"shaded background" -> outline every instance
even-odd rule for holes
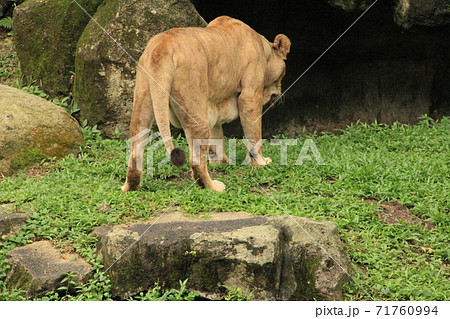
[[[331,129],[344,126],[357,120],[367,121],[415,123],[420,115],[427,114],[437,117],[450,114],[450,27],[416,27],[406,31],[394,22],[394,11],[391,1],[380,1],[341,38],[330,51],[287,92],[285,104],[269,111],[263,119],[265,137],[282,132],[291,137],[305,128],[309,131]],[[324,1],[312,0],[295,1],[291,0],[240,1],[234,0],[223,1],[195,0],[194,4],[199,13],[207,22],[221,15],[228,15],[242,20],[272,42],[277,33],[285,33],[293,42],[287,62],[287,74],[282,83],[284,90],[361,15],[362,11],[347,12],[333,7]],[[241,134],[238,123],[234,122],[225,128],[228,135]]]

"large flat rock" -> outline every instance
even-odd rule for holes
[[[251,294],[254,300],[337,300],[342,298],[342,285],[349,280],[350,264],[347,256],[342,247],[336,225],[331,222],[321,222],[299,217],[281,216],[255,216],[245,213],[215,213],[208,219],[200,219],[188,218],[177,213],[163,215],[157,222],[112,227],[104,226],[97,228],[95,232],[100,238],[98,246],[105,267],[113,265],[110,270],[112,292],[115,297],[124,299],[150,288],[157,282],[165,288],[177,288],[179,280],[189,279],[187,288],[197,291],[207,298],[222,299],[226,293],[224,286],[231,288],[241,288],[244,293]]]
[[[12,267],[7,276],[6,282],[9,289],[20,289],[24,290],[28,298],[33,298],[43,296],[48,292],[53,291],[62,286],[61,281],[70,273],[71,279],[78,284],[82,284],[86,282],[91,272],[91,265],[75,255],[66,255],[62,257],[60,252],[53,247],[49,241],[40,241],[25,246],[16,248],[10,251],[7,258]]]

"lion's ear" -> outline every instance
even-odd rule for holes
[[[287,36],[283,34],[278,34],[275,38],[274,42],[272,45],[275,51],[281,58],[286,59],[287,55],[290,51],[291,42]]]

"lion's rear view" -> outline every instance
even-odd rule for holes
[[[140,60],[138,65],[130,132],[132,139],[132,151],[128,165],[127,180],[122,188],[124,192],[137,189],[141,182],[143,154],[148,135],[142,134],[143,131],[147,132],[155,120],[167,151],[175,165],[180,166],[184,163],[185,153],[180,149],[174,149],[171,138],[170,123],[183,128],[189,145],[189,160],[194,177],[199,185],[217,191],[223,191],[226,187],[222,182],[211,179],[207,169],[207,154],[212,153],[224,153],[209,145],[210,142],[194,143],[211,139],[223,139],[222,124],[231,120],[239,115],[245,136],[254,148],[249,151],[251,163],[255,165],[264,165],[271,160],[262,156],[261,149],[256,147],[261,138],[261,121],[262,105],[272,97],[281,94],[281,79],[286,71],[284,62],[290,47],[290,40],[285,35],[278,35],[272,44],[241,21],[227,17],[219,17],[211,22],[206,28],[195,28],[173,29],[158,35],[151,39]],[[222,159],[216,162],[227,161],[226,154]]]

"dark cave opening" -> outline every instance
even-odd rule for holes
[[[430,114],[436,117],[450,114],[450,66],[447,58],[450,51],[450,27],[402,29],[394,22],[392,5],[389,1],[378,3],[363,16],[320,60],[298,79],[325,50],[361,15],[362,11],[346,12],[332,7],[324,1],[318,0],[295,1],[291,0],[240,1],[234,0],[225,1],[193,0],[194,5],[202,17],[208,22],[221,15],[227,15],[242,20],[271,42],[278,33],[285,33],[293,42],[287,62],[287,73],[283,81],[283,89],[288,88],[293,82],[298,81],[285,93],[286,103],[269,111],[263,118],[264,133],[265,137],[282,133],[288,136],[295,136],[304,129],[311,131],[331,130],[348,124],[357,120],[370,122],[376,121],[390,124],[394,122],[415,123],[421,114]],[[225,128],[226,135],[242,135],[239,124],[235,121]]]

